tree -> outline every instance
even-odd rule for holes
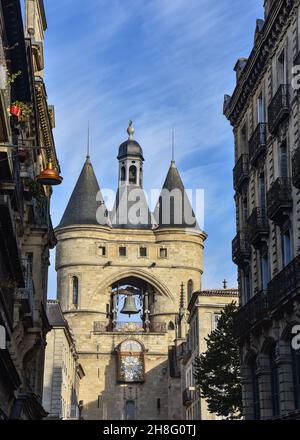
[[[239,354],[239,349],[236,340],[233,335],[233,323],[238,307],[234,301],[226,306],[221,313],[216,329],[205,339],[207,343],[207,351],[199,356],[195,360],[195,378],[197,387],[201,397],[206,399],[209,411],[225,418],[230,419],[236,419],[241,417],[242,413],[242,393],[240,373]]]

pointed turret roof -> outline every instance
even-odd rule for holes
[[[73,225],[109,225],[108,213],[101,195],[99,185],[92,166],[89,156],[88,155],[66,208],[58,228]]]
[[[180,175],[174,160],[172,160],[159,199],[158,203],[155,210],[154,215],[159,227],[171,227],[194,228],[198,228],[196,218],[189,199],[187,195]]]

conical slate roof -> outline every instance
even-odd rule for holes
[[[96,177],[89,157],[87,157],[81,172],[71,196],[58,228],[73,225],[109,225],[108,213],[101,194],[98,182]]]
[[[154,214],[155,219],[159,227],[171,227],[194,228],[198,228],[196,218],[189,199],[187,195],[178,170],[174,161],[172,160],[170,167],[159,198],[159,201],[156,207]]]

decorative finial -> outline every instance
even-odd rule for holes
[[[88,153],[90,153],[89,149],[90,151],[90,137],[89,124],[89,120],[88,123],[87,138],[87,152],[86,159],[90,159],[90,154]]]
[[[175,157],[174,142],[174,128],[172,128],[172,163],[175,163]]]
[[[135,130],[133,126],[133,124],[132,120],[130,120],[128,126],[127,131],[128,135],[128,139],[131,140],[133,139],[133,137]]]
[[[227,289],[227,281],[225,278],[223,281],[223,288],[226,289]]]

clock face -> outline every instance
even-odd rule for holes
[[[129,355],[125,355],[127,356],[122,356],[120,362],[120,379],[129,382],[143,381],[143,364],[142,360],[139,356]]]

